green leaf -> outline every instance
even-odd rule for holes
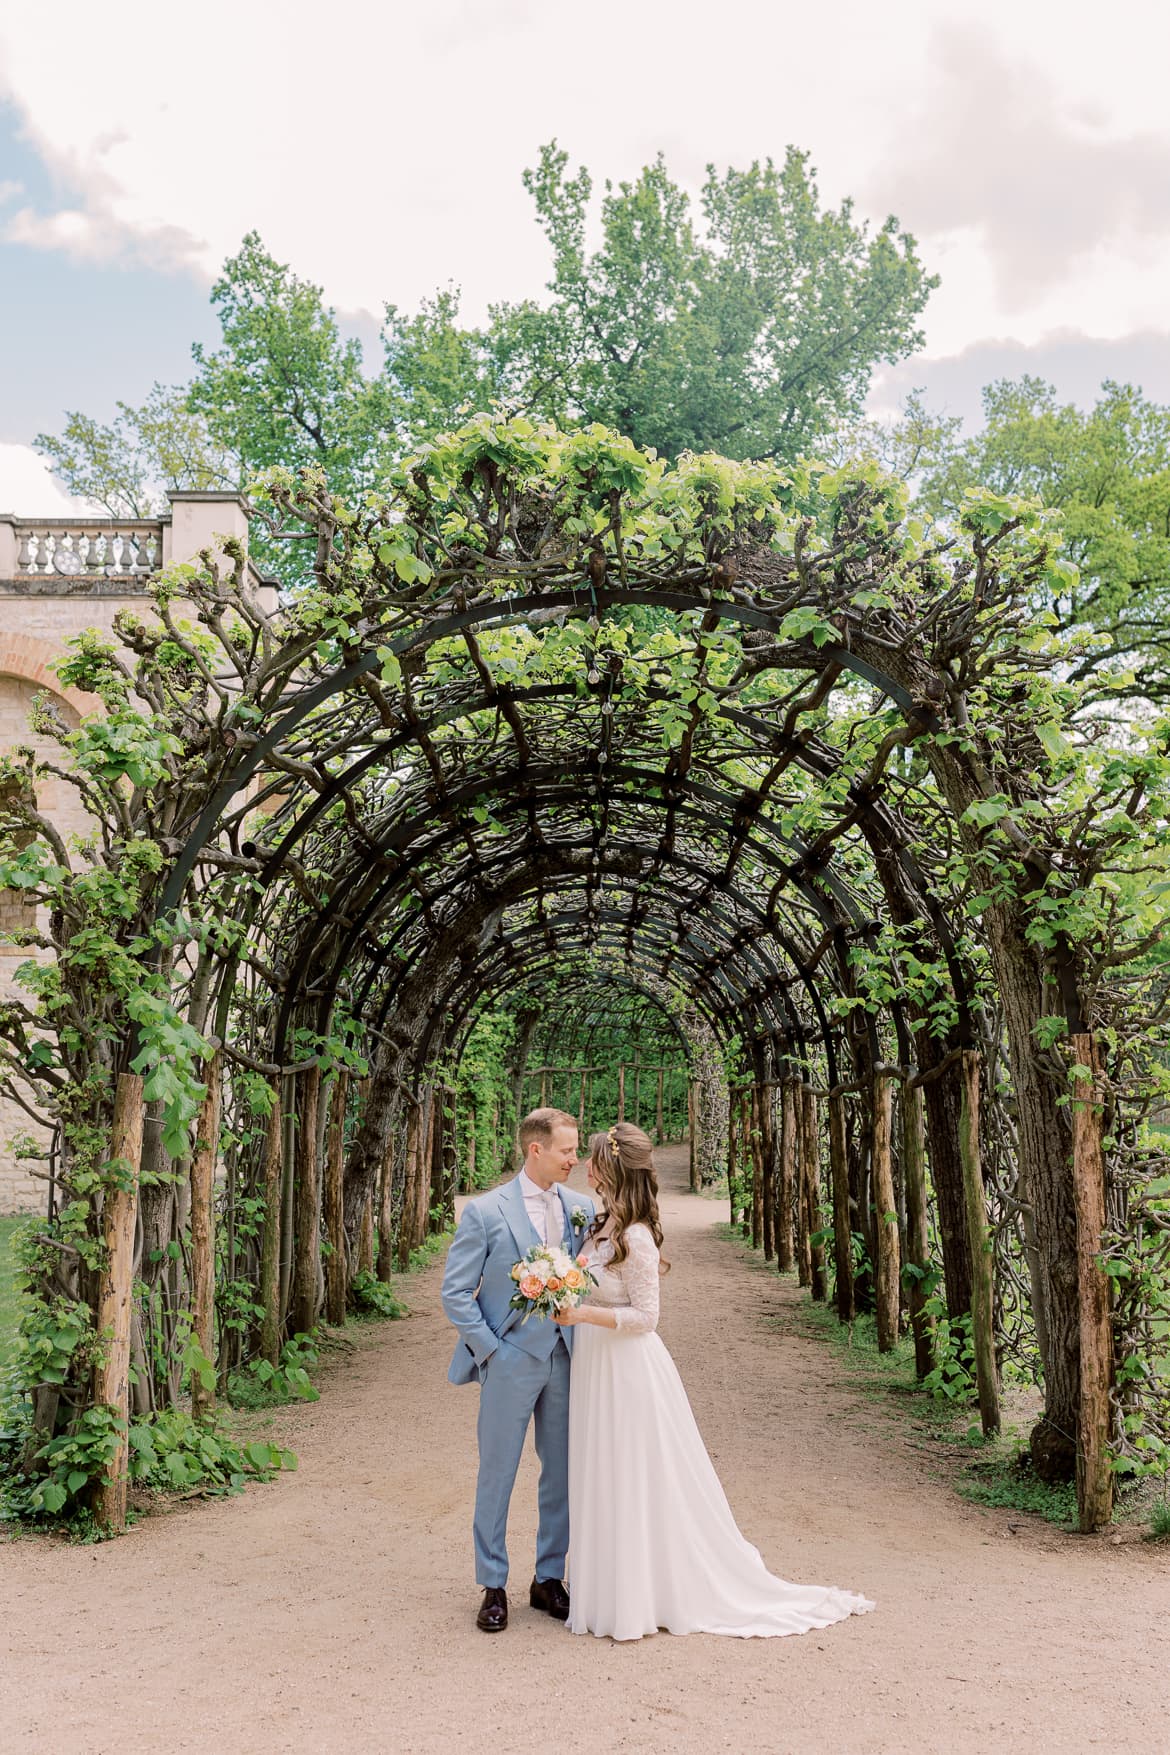
[[[1063,759],[1071,754],[1072,747],[1055,721],[1040,725],[1037,730],[1037,735],[1045,750],[1054,761]]]

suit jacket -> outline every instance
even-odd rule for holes
[[[560,1333],[571,1351],[573,1328],[559,1329],[549,1321],[533,1321],[518,1327],[522,1313],[509,1307],[516,1288],[510,1269],[534,1246],[542,1242],[529,1219],[517,1176],[493,1191],[467,1202],[448,1254],[442,1288],[442,1305],[460,1335],[447,1377],[453,1384],[480,1380],[483,1369],[506,1333],[513,1345],[537,1357],[548,1355]],[[575,1254],[582,1243],[586,1226],[573,1227],[570,1217],[574,1208],[584,1210],[590,1223],[595,1209],[590,1198],[556,1185],[564,1212],[564,1247]]]

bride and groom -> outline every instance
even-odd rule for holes
[[[460,1334],[448,1376],[453,1383],[480,1382],[479,1465],[473,1527],[477,1581],[484,1593],[476,1624],[485,1632],[503,1631],[508,1622],[506,1525],[513,1486],[530,1423],[541,1467],[536,1564],[530,1606],[568,1623],[570,1631],[626,1640],[665,1630],[768,1637],[820,1629],[874,1606],[862,1597],[836,1589],[793,1585],[768,1573],[757,1550],[741,1536],[696,1426],[683,1385],[657,1330],[660,1280],[665,1273],[651,1142],[640,1129],[624,1121],[590,1141],[589,1181],[599,1204],[564,1187],[578,1156],[577,1124],[563,1111],[542,1107],[525,1118],[518,1130],[524,1168],[502,1187],[467,1203],[449,1252],[442,1289],[443,1309]],[[597,1284],[585,1302],[555,1319],[520,1322],[511,1268],[539,1243],[568,1250],[587,1265]],[[571,1589],[563,1582],[572,1531]]]

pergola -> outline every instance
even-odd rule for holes
[[[1030,929],[1039,898],[1075,894],[1084,874],[1047,824],[1035,729],[1050,659],[1028,655],[1034,595],[1055,561],[1044,519],[997,512],[939,540],[908,527],[893,483],[791,477],[766,467],[688,458],[671,470],[601,429],[573,435],[484,418],[410,463],[383,496],[345,508],[314,475],[272,474],[261,503],[276,535],[308,546],[313,582],[273,614],[251,597],[241,554],[171,584],[196,611],[197,630],[164,591],[165,640],[147,623],[123,627],[125,676],[177,740],[133,821],[165,854],[131,924],[149,982],[172,987],[181,1014],[216,1046],[194,1135],[192,1318],[210,1354],[219,1124],[234,1114],[228,1198],[254,1195],[263,1215],[250,1242],[233,1232],[232,1270],[255,1279],[261,1348],[343,1309],[353,1272],[402,1262],[447,1204],[459,1172],[447,1090],[473,1021],[486,1004],[510,1004],[531,1019],[540,1067],[589,1067],[597,1018],[642,1019],[655,1048],[686,1063],[696,1177],[726,1161],[759,1242],[824,1295],[821,1192],[832,1214],[834,1297],[844,1320],[854,1313],[853,1235],[863,1238],[880,1340],[894,1344],[909,1262],[907,1304],[924,1370],[931,1350],[921,1287],[937,1236],[951,1314],[971,1316],[983,1425],[998,1424],[993,1222],[1021,1237],[1045,1378],[1046,1414],[1033,1440],[1038,1466],[1080,1469],[1085,1528],[1108,1514],[1113,1334],[1100,1265],[1107,1185],[1097,1091],[1100,990],[1084,947],[1059,925],[1041,942]],[[988,984],[1000,990],[1019,1179],[988,1204],[979,1109],[999,1097],[985,1080]],[[141,1162],[141,1078],[158,1056],[125,1013],[103,1062],[119,1081],[111,1158]],[[99,1220],[108,1246],[98,1321],[132,1268],[135,1184],[107,1193]],[[1057,1014],[1072,1048],[1073,1103],[1061,1051],[1036,1039],[1037,1020]],[[272,1089],[268,1123],[251,1131],[239,1118],[258,1078]],[[116,1401],[128,1332],[98,1398]],[[972,934],[972,873],[991,889]]]

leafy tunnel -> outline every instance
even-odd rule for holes
[[[1146,1316],[1135,1294],[1124,1327],[1077,1254],[1123,1237],[1145,1135],[1152,1039],[1134,1027],[1152,981],[1139,905],[1123,919],[1099,889],[1103,869],[1140,869],[1165,790],[1156,746],[1068,767],[1077,700],[1035,606],[1063,565],[1052,524],[1039,508],[977,496],[961,529],[928,533],[907,520],[896,482],[688,456],[671,468],[601,427],[574,433],[485,417],[429,447],[361,505],[343,505],[313,471],[271,473],[257,502],[272,541],[305,544],[313,580],[271,614],[252,596],[240,550],[158,583],[155,620],[123,618],[117,647],[83,641],[63,679],[98,693],[142,773],[70,735],[97,831],[92,868],[139,875],[112,933],[123,960],[83,965],[63,928],[57,964],[89,1034],[66,1040],[47,1012],[9,1020],[9,1039],[56,1029],[56,1066],[86,1098],[68,1114],[49,1079],[40,1109],[59,1118],[62,1187],[76,1186],[82,1153],[135,1170],[99,1186],[82,1221],[106,1248],[82,1294],[101,1328],[121,1261],[143,1274],[144,1241],[190,1226],[192,1265],[179,1294],[206,1363],[197,1401],[251,1348],[274,1361],[287,1337],[343,1317],[359,1276],[386,1278],[449,1214],[467,1151],[458,1116],[459,1070],[486,1018],[508,1016],[514,1114],[532,1061],[585,1119],[587,1079],[637,1021],[662,1104],[667,1071],[680,1069],[695,1182],[727,1175],[733,1213],[843,1318],[871,1307],[884,1346],[909,1322],[924,1375],[934,1348],[930,1285],[941,1270],[949,1318],[968,1323],[983,1425],[995,1428],[1004,1355],[1032,1358],[1046,1395],[1032,1447],[1041,1473],[1078,1476],[1085,1527],[1101,1520],[1120,1433],[1162,1430],[1166,1411],[1149,1382],[1118,1392],[1115,1363]],[[8,783],[8,858],[82,916],[102,899],[28,853],[43,828],[30,769]],[[181,1388],[173,1304],[153,1381],[161,1400]],[[158,1167],[190,1163],[190,1206]],[[99,1371],[98,1405],[131,1393]]]

